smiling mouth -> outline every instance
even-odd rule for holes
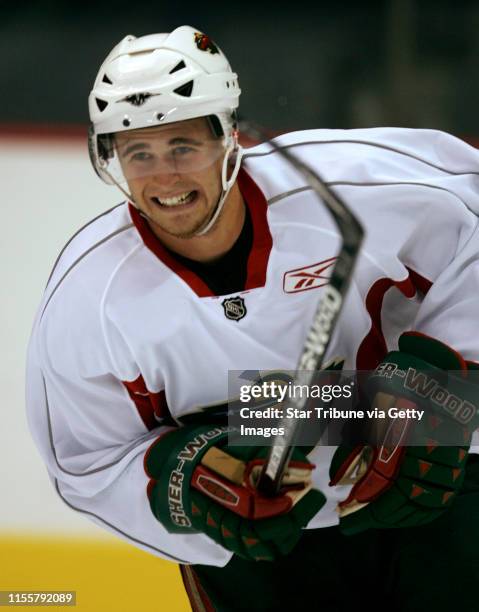
[[[159,198],[155,196],[151,198],[154,203],[162,207],[167,208],[174,208],[190,204],[197,198],[198,192],[195,190],[189,192],[185,192],[176,196],[168,198]]]

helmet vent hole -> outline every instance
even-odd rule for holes
[[[169,74],[171,74],[180,70],[186,67],[186,65],[184,61],[182,60],[172,68],[169,72]]]
[[[123,126],[127,127],[130,126],[131,122],[130,119],[126,118],[122,121]]]
[[[160,121],[164,118],[164,114],[162,113],[158,113],[156,116],[157,120]]]
[[[193,81],[190,81],[174,90],[174,93],[184,97],[190,97],[192,92],[193,86]]]
[[[224,132],[223,128],[219,119],[216,115],[210,115],[206,117],[208,121],[213,134],[215,138],[219,138],[224,136]]]
[[[100,112],[103,112],[106,107],[108,106],[108,102],[104,100],[97,98],[95,98],[96,103]]]
[[[102,82],[109,84],[112,84],[112,82],[109,78],[106,73],[105,73],[102,79]]]

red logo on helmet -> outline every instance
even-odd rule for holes
[[[219,52],[218,48],[213,42],[210,37],[202,33],[197,32],[194,34],[194,38],[197,48],[203,51],[208,52],[212,54],[218,54]]]
[[[283,289],[285,293],[291,293],[309,290],[321,287],[328,284],[329,280],[329,275],[324,274],[325,271],[332,267],[337,258],[333,257],[326,260],[298,269],[288,271],[284,274],[283,281]]]

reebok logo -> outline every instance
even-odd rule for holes
[[[338,257],[333,257],[326,260],[298,269],[288,271],[284,274],[283,281],[283,289],[285,293],[293,293],[315,289],[327,285],[329,281],[330,267],[331,269]]]

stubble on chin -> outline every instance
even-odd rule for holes
[[[202,218],[191,226],[188,230],[180,229],[180,227],[176,230],[163,226],[162,224],[155,221],[154,224],[163,232],[173,237],[181,239],[190,239],[196,236],[201,230],[207,226],[216,211],[217,203],[213,208],[205,213]],[[219,217],[216,221],[215,225],[222,216],[223,212],[222,210]]]
[[[205,227],[209,220],[212,213],[207,213],[198,221],[191,226],[186,230],[181,228],[179,223],[177,229],[175,228],[168,227],[150,217],[150,222],[152,222],[154,227],[155,227],[163,233],[176,238],[183,239],[189,239],[195,237],[198,231]]]
[[[200,221],[202,222],[197,223],[193,228],[188,231],[174,232],[164,228],[161,228],[163,231],[171,236],[181,239],[188,239],[193,238],[200,229],[205,225],[205,221]]]

